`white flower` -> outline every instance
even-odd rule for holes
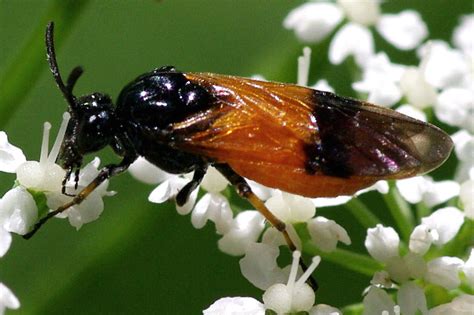
[[[380,4],[378,0],[352,1],[354,0],[337,0],[337,2],[341,8],[342,8],[349,19],[354,22],[362,25],[369,26],[374,25],[378,20],[380,16]]]
[[[329,58],[332,63],[339,64],[350,55],[354,55],[357,62],[360,66],[365,65],[367,58],[374,54],[373,37],[368,27],[377,24],[377,29],[384,38],[399,49],[412,49],[418,46],[427,35],[427,28],[417,12],[410,10],[404,11],[398,14],[380,15],[380,4],[377,0],[362,1],[340,0],[335,4],[324,2],[311,2],[303,4],[290,12],[283,22],[285,28],[294,30],[297,37],[304,42],[310,43],[319,42],[332,32],[342,20],[343,14],[348,18],[349,22],[338,31],[331,42],[329,52]]]
[[[308,222],[307,227],[312,240],[318,248],[325,252],[330,252],[336,250],[337,242],[339,241],[347,245],[351,245],[351,241],[345,229],[334,221],[318,216]]]
[[[334,93],[335,92],[334,88],[330,85],[329,84],[327,80],[323,79],[322,79],[318,81],[313,85],[312,84],[311,88],[314,89],[321,91],[325,91]]]
[[[430,282],[441,286],[449,290],[457,288],[461,282],[459,278],[459,272],[465,263],[460,259],[456,257],[440,257],[432,260],[428,262],[427,267],[427,271],[425,275],[425,279]]]
[[[465,129],[474,134],[474,92],[471,88],[454,87],[450,87],[441,92],[434,107],[435,113],[439,120],[453,126]]]
[[[392,315],[395,304],[392,300],[390,296],[383,290],[372,285],[369,289],[363,300],[364,308],[363,315],[381,315],[383,311],[388,311],[388,313]]]
[[[69,113],[64,113],[62,123],[55,142],[50,153],[48,155],[49,137],[49,133],[51,128],[51,124],[47,122],[44,125],[42,147],[39,161],[28,161],[20,165],[17,169],[17,180],[24,187],[38,191],[47,192],[60,192],[62,187],[62,182],[65,176],[65,172],[59,165],[55,163],[70,117]]]
[[[450,48],[448,44],[442,41],[435,40],[437,41],[431,41],[420,47],[418,53],[422,60],[423,67],[425,78],[432,86],[442,89],[450,87],[463,87],[467,78],[471,76],[470,69],[470,62],[462,52],[458,50]]]
[[[116,193],[107,191],[108,181],[104,181],[101,185],[97,187],[94,191],[90,193],[88,197],[80,203],[69,208],[55,217],[61,218],[68,218],[70,224],[78,230],[83,226],[81,225],[97,220],[100,216],[104,209],[104,203],[102,199],[105,196],[111,196]],[[98,168],[101,160],[97,157],[82,169],[79,177],[78,186],[76,193],[85,188],[99,173]],[[72,197],[64,195],[58,192],[54,192],[52,193],[46,193],[48,206],[50,209],[54,209],[72,200]],[[74,192],[75,180],[71,179],[66,182],[66,190],[69,192]]]
[[[314,304],[315,299],[315,295],[313,290],[306,282],[316,268],[319,264],[321,260],[319,256],[314,257],[311,264],[302,276],[296,281],[298,268],[298,264],[301,254],[298,250],[293,253],[293,260],[290,273],[287,284],[277,283],[269,287],[265,292],[263,296],[264,305],[267,309],[271,309],[279,314],[285,314],[291,312],[309,311]]]
[[[363,69],[362,80],[352,84],[353,89],[359,92],[368,93],[368,100],[369,102],[384,106],[391,106],[400,100],[402,96],[402,93],[399,86],[399,83],[405,70],[405,67],[401,65],[391,63],[387,55],[382,52],[375,55],[368,59],[366,64]]]
[[[129,166],[128,171],[136,179],[148,184],[158,184],[173,176],[170,174],[163,171],[159,168],[142,157],[139,157]]]
[[[448,207],[439,209],[434,212],[428,217],[422,218],[422,225],[426,226],[432,231],[436,231],[437,239],[433,240],[434,245],[444,245],[455,237],[464,222],[464,216],[462,212],[458,209],[454,207]]]
[[[390,227],[383,227],[380,223],[374,228],[369,228],[367,234],[365,245],[370,255],[379,261],[383,262],[387,262],[393,257],[398,257],[399,246],[400,240],[398,235],[394,229]]]
[[[429,315],[447,315],[445,314],[454,315],[472,315],[472,311],[474,308],[474,295],[463,294],[453,299],[450,303],[443,304],[434,308],[429,311]]]
[[[203,312],[204,315],[265,315],[265,310],[264,305],[256,299],[248,297],[227,297],[219,299],[215,302],[205,310]]]
[[[313,203],[317,208],[333,206],[342,205],[346,203],[351,200],[353,196],[340,196],[332,198],[316,198],[312,199]],[[371,191],[375,190],[382,194],[387,194],[389,190],[389,187],[387,182],[383,180],[377,182],[373,185],[364,189],[357,191],[354,196],[358,196]]]
[[[474,249],[471,249],[469,257],[465,263],[462,269],[466,277],[468,283],[473,289],[474,287]]]
[[[461,17],[461,23],[456,28],[453,33],[453,37],[452,40],[455,46],[463,51],[464,54],[474,59],[474,40],[472,34],[474,34],[474,14],[464,15],[466,16]]]
[[[0,257],[3,257],[6,253],[10,247],[12,240],[11,234],[7,231],[0,225]]]
[[[220,250],[228,254],[236,256],[244,255],[248,247],[251,243],[255,243],[263,230],[265,226],[263,216],[257,211],[243,211],[238,214],[233,221],[230,228],[218,242],[218,246]]]
[[[13,294],[11,290],[2,283],[0,281],[0,314],[4,314],[6,308],[7,309],[17,309],[20,307],[20,303],[16,296]]]
[[[339,30],[331,42],[329,49],[329,61],[333,64],[340,64],[349,56],[353,55],[358,65],[365,66],[367,61],[374,53],[374,46],[372,34],[370,32],[366,27],[353,23],[348,23]]]
[[[274,196],[267,200],[265,204],[272,213],[283,222],[291,224],[301,222],[305,222],[312,218],[315,214],[316,210],[314,205],[311,199],[283,192],[281,194]]]
[[[408,282],[401,285],[397,293],[397,301],[400,307],[401,314],[408,315],[413,315],[417,314],[418,309],[423,315],[428,313],[427,303],[425,295],[423,289],[421,288],[413,282]]]
[[[469,179],[474,179],[474,136],[465,130],[461,130],[452,135],[452,139],[454,143],[454,150],[459,161],[458,169],[456,171],[456,180],[459,182],[463,182]]]
[[[168,174],[167,179],[158,185],[149,195],[148,200],[153,203],[163,203],[167,201],[175,198],[178,193],[189,181],[187,178],[175,175]],[[197,197],[199,189],[195,189],[190,195],[188,199],[184,205],[180,206],[176,205],[176,209],[179,214],[184,215],[189,214],[193,208],[195,204]]]
[[[277,259],[279,255],[279,248],[276,246],[270,245],[263,243],[251,243],[248,247],[244,257],[240,261],[240,268],[243,276],[251,283],[258,288],[265,290],[273,284],[276,283],[283,283],[288,276],[288,271],[284,270],[277,265]]]
[[[232,224],[233,214],[228,201],[225,197],[217,193],[206,193],[196,204],[192,213],[191,218],[192,225],[197,229],[203,228],[207,221],[210,220],[215,223],[217,232],[220,234],[226,234],[230,229]]]
[[[428,36],[428,30],[419,13],[412,10],[407,10],[397,14],[386,14],[382,15],[376,26],[377,29],[382,36],[395,47],[401,50],[410,50],[415,48]]]
[[[314,306],[309,310],[309,315],[342,315],[342,312],[338,309],[329,305],[323,304],[319,304]]]
[[[13,145],[8,142],[8,138],[6,133],[0,130],[0,172],[15,173],[18,166],[27,161],[22,151],[22,150]]]
[[[436,182],[431,179],[433,178],[426,176],[419,176],[415,177],[396,181],[397,188],[404,199],[413,204],[418,203],[423,201],[429,208],[445,202],[459,194],[460,189],[460,185],[453,181],[449,180]]]
[[[329,3],[308,2],[292,10],[285,19],[283,23],[285,28],[294,30],[297,37],[301,40],[309,43],[318,42],[325,38],[328,34],[332,32],[335,27],[342,21],[343,15],[340,8],[333,4]]]
[[[474,220],[474,180],[467,180],[461,185],[459,197],[464,209],[464,213],[466,217],[471,218],[469,219]]]
[[[422,121],[426,122],[427,120],[426,114],[421,110],[408,104],[405,104],[400,106],[395,110],[403,114]]]
[[[400,80],[400,88],[409,103],[415,107],[422,109],[435,104],[437,96],[437,92],[435,88],[430,84],[426,80],[423,71],[417,67],[407,67]]]
[[[433,230],[429,227],[425,225],[421,224],[421,225],[416,226],[411,235],[410,234],[409,248],[411,252],[421,255],[424,255],[430,248],[432,243],[439,240],[439,235],[437,230]]]
[[[17,186],[6,193],[0,200],[0,224],[4,230],[22,235],[27,233],[37,220],[38,216],[38,209],[34,200],[30,193],[22,186]]]

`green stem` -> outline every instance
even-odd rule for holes
[[[422,201],[416,204],[416,213],[418,222],[421,222],[421,218],[428,216],[431,212],[431,209]]]
[[[47,69],[46,62],[44,38],[45,27],[49,21],[53,20],[59,27],[57,27],[58,39],[56,47],[59,47],[69,34],[83,9],[90,0],[55,0],[48,9],[35,28],[21,50],[7,67],[0,80],[0,121],[0,129],[4,127],[24,100],[44,70]]]
[[[383,269],[383,265],[370,257],[366,255],[352,252],[347,250],[341,249],[337,249],[329,253],[323,252],[316,248],[315,245],[310,242],[306,242],[304,248],[304,252],[308,254],[313,256],[318,255],[327,260],[351,270],[367,276],[372,276],[375,272]]]
[[[372,213],[368,207],[358,198],[354,197],[348,202],[344,205],[351,213],[362,226],[367,229],[375,226],[382,221],[377,216]]]
[[[390,183],[390,189],[388,194],[384,194],[383,197],[387,206],[389,209],[396,223],[401,234],[403,240],[408,241],[411,233],[414,227],[414,218],[409,205],[402,197],[395,186],[394,183]]]

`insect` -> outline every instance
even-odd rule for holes
[[[307,197],[331,197],[351,194],[382,179],[400,179],[428,172],[444,162],[452,151],[452,142],[449,136],[437,127],[414,119],[389,109],[376,106],[369,103],[295,85],[260,81],[244,78],[206,73],[186,73],[169,66],[159,68],[138,77],[122,89],[115,106],[109,96],[99,93],[78,97],[73,95],[73,88],[83,71],[79,66],[73,69],[65,84],[60,74],[55,54],[52,21],[46,31],[47,58],[56,83],[67,101],[71,117],[58,161],[68,171],[64,183],[75,170],[77,180],[83,156],[109,146],[122,158],[120,163],[104,167],[96,178],[69,202],[41,219],[25,237],[29,238],[51,217],[82,201],[105,180],[123,172],[140,156],[167,172],[177,174],[194,171],[193,179],[176,195],[176,203],[182,206],[197,187],[211,164],[225,176],[241,196],[245,198],[273,224],[285,237],[290,249],[295,248],[284,223],[274,216],[252,191],[245,178],[251,179],[267,186]]]

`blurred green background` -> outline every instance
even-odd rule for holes
[[[81,65],[86,69],[75,90],[77,95],[98,91],[107,92],[115,98],[123,86],[140,74],[162,65],[173,65],[183,71],[212,72],[248,76],[259,73],[274,81],[291,82],[296,81],[296,59],[303,47],[290,32],[283,29],[282,22],[287,13],[304,1],[246,0],[164,0],[96,1],[72,0],[0,0],[0,129],[8,133],[10,142],[22,148],[28,158],[38,160],[43,121],[52,121],[54,134],[66,106],[50,75],[44,55],[43,32],[47,21],[56,20],[58,60],[64,76],[75,65]],[[16,314],[197,314],[218,298],[226,296],[252,296],[260,299],[262,294],[241,276],[237,258],[225,255],[217,249],[215,229],[211,223],[202,230],[194,230],[188,216],[178,216],[172,204],[158,205],[147,202],[147,196],[153,187],[137,182],[126,174],[111,180],[110,188],[119,192],[115,197],[106,199],[105,211],[100,219],[83,227],[77,232],[65,221],[53,220],[31,240],[25,241],[16,235],[9,253],[0,260],[0,279],[15,292],[22,304]],[[460,15],[472,12],[472,1],[386,1],[382,7],[385,12],[397,12],[410,7],[419,11],[428,25],[431,38],[449,39]],[[323,261],[316,274],[321,287],[316,302],[340,306],[361,301],[361,292],[370,279]],[[313,60],[310,83],[326,77],[339,93],[351,96],[349,63],[336,67],[327,64],[327,40],[313,47]],[[318,211],[322,215],[335,219],[349,231],[355,248],[362,251],[365,232],[342,206]],[[400,63],[417,64],[414,52],[398,52],[376,35],[377,48],[388,51],[393,60]],[[381,198],[372,192],[363,198],[387,223],[391,222]],[[0,195],[10,188],[15,177],[0,173]],[[109,150],[100,155],[107,162],[115,159]]]

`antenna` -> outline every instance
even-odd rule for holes
[[[52,73],[58,87],[62,93],[69,105],[71,112],[73,112],[77,107],[76,99],[72,92],[74,86],[78,79],[82,75],[83,71],[82,67],[75,67],[71,72],[67,80],[67,84],[65,85],[60,74],[55,52],[54,39],[54,22],[50,21],[46,27],[45,40],[46,47],[47,53],[47,59]]]

